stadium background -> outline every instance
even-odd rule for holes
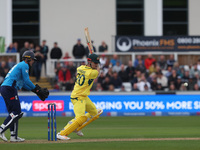
[[[109,47],[108,51],[111,52],[115,51],[112,41],[112,36],[121,35],[148,36],[161,36],[178,35],[191,36],[200,35],[199,11],[198,6],[200,2],[197,0],[184,0],[180,2],[176,0],[175,1],[159,0],[101,0],[102,1],[94,0],[83,0],[85,1],[77,0],[76,1],[70,0],[61,0],[57,1],[51,0],[32,0],[28,1],[18,0],[1,0],[0,11],[1,9],[0,18],[1,24],[0,35],[6,38],[6,46],[15,41],[21,41],[21,47],[25,40],[33,40],[36,44],[40,44],[43,39],[46,39],[50,49],[53,45],[56,40],[63,51],[64,52],[68,51],[71,54],[73,46],[78,38],[82,39],[83,44],[85,40],[83,30],[85,27],[89,27],[90,33],[95,46],[99,46],[104,39]]]
[[[5,37],[6,48],[12,42],[18,41],[21,48],[26,40],[39,44],[45,39],[50,50],[53,46],[53,42],[57,42],[63,51],[63,53],[68,52],[72,57],[72,48],[78,38],[81,38],[83,44],[86,45],[83,30],[87,26],[96,47],[100,45],[102,41],[106,41],[109,48],[106,56],[111,58],[113,54],[118,54],[121,60],[125,61],[129,59],[134,61],[137,55],[141,55],[145,57],[151,52],[157,59],[161,54],[168,56],[173,53],[176,60],[185,65],[195,62],[200,58],[199,50],[192,51],[188,50],[171,52],[163,50],[129,52],[116,52],[115,37],[125,36],[129,38],[136,36],[140,39],[145,39],[149,37],[164,38],[168,36],[175,38],[180,37],[192,38],[190,36],[199,38],[200,33],[199,0],[83,0],[0,0],[0,38]],[[149,92],[138,92],[134,91],[124,92],[91,92],[91,98],[98,107],[102,107],[104,110],[103,116],[98,119],[83,130],[85,136],[80,138],[73,134],[70,135],[71,141],[61,141],[53,142],[47,141],[47,117],[46,106],[48,102],[56,102],[58,106],[58,115],[57,120],[58,130],[62,129],[65,124],[71,119],[73,115],[72,106],[69,99],[71,92],[50,92],[49,98],[43,103],[40,99],[32,93],[19,91],[22,109],[25,113],[25,116],[35,116],[33,117],[25,117],[20,120],[20,127],[19,132],[20,136],[26,138],[26,142],[21,144],[11,144],[0,141],[1,149],[17,150],[32,149],[44,150],[49,149],[88,149],[106,150],[117,149],[160,150],[199,150],[200,120],[199,122],[200,108],[199,91],[193,91],[159,92],[155,91]],[[7,113],[2,97],[0,97],[0,121],[2,123]],[[16,63],[20,61],[19,54],[0,53],[0,58],[4,58],[8,56],[14,56]],[[54,76],[51,66],[56,60],[49,60],[48,62],[50,70],[47,70],[48,76]],[[8,132],[5,136],[9,137]],[[75,63],[78,60],[73,59]]]
[[[121,52],[117,46],[117,38],[124,37],[124,36],[132,38],[135,36],[140,39],[144,39],[147,37],[162,38],[168,40],[167,36],[173,38],[183,37],[186,38],[190,38],[191,36],[199,38],[200,32],[199,26],[200,22],[198,16],[200,11],[197,6],[200,4],[199,0],[185,0],[181,1],[177,0],[173,1],[167,0],[103,0],[100,1],[96,0],[83,0],[85,1],[77,0],[61,0],[57,1],[51,0],[32,0],[28,1],[20,0],[0,0],[1,5],[0,6],[1,10],[0,17],[1,23],[0,36],[5,38],[5,44],[8,45],[12,42],[17,41],[22,48],[25,41],[34,42],[34,44],[40,44],[43,39],[47,40],[50,50],[54,42],[58,42],[60,48],[62,49],[63,53],[68,52],[72,57],[72,48],[77,39],[80,38],[85,46],[83,28],[89,27],[92,39],[95,41],[94,45],[96,46],[100,45],[103,40],[108,44],[108,51],[106,54],[108,57],[114,54],[118,54],[126,65],[127,63],[127,58],[133,62],[138,54],[146,56],[151,52],[154,56],[174,54],[176,60],[182,60],[186,65],[199,58],[200,54],[198,49],[194,51],[189,49],[187,50],[179,51],[175,49],[171,52],[164,50],[133,51]],[[126,102],[137,102],[142,97],[142,101],[148,101],[148,96],[144,98],[143,95],[150,94],[155,96],[158,101],[154,101],[156,106],[149,110],[143,108],[141,112],[139,109],[132,109],[136,114],[131,114],[136,116],[138,112],[144,115],[170,115],[169,113],[176,115],[198,115],[200,109],[194,104],[198,105],[199,101],[195,102],[198,93],[189,92],[179,93],[187,95],[186,97],[173,106],[181,107],[170,111],[165,109],[161,111],[155,107],[161,107],[164,96],[158,97],[156,92],[143,93],[139,92],[127,92],[126,95],[130,96],[128,100],[122,99]],[[103,115],[123,115],[127,112],[132,111],[126,109],[118,110],[112,109],[114,110],[108,111]],[[54,76],[52,65],[55,60],[48,59],[47,75]],[[72,111],[68,111],[69,105],[67,101],[67,104],[64,104],[65,108],[60,115],[66,113],[70,116],[72,116]],[[98,94],[92,93],[94,96],[94,101],[100,100]],[[196,97],[192,96],[192,102],[188,95],[196,93]],[[104,95],[109,94],[110,97],[117,95],[111,92]],[[19,55],[16,53],[16,61],[19,62]],[[62,93],[55,93],[64,99]],[[1,108],[2,113],[6,112],[5,108]],[[161,94],[170,94],[170,92],[164,92]],[[165,103],[169,100],[166,95]],[[195,56],[195,59],[187,59],[191,57]],[[134,95],[141,95],[135,99]],[[32,113],[35,111],[33,107],[31,107]],[[1,53],[2,56],[10,54]],[[26,116],[33,116],[33,113],[28,115]],[[119,94],[123,96],[124,92]],[[177,93],[171,92],[172,95]],[[37,99],[35,96],[32,100]],[[57,100],[54,96],[53,100]],[[39,113],[40,116],[45,115]],[[69,92],[66,96],[69,97]],[[25,93],[25,99],[27,98]],[[48,100],[51,100],[51,96]],[[114,108],[116,106],[110,106]],[[133,103],[131,106],[134,107]]]

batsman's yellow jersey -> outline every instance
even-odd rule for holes
[[[71,98],[78,98],[76,97],[82,98],[88,96],[90,94],[90,90],[93,84],[94,79],[98,77],[98,73],[99,73],[96,69],[92,69],[92,68],[85,65],[81,65],[81,66],[77,68],[77,73],[75,85],[73,90],[71,94]]]

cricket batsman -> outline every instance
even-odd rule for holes
[[[35,85],[30,81],[29,76],[29,67],[31,67],[36,59],[33,52],[31,51],[25,51],[22,56],[23,61],[19,63],[12,67],[6,76],[4,81],[0,87],[1,96],[2,96],[4,100],[9,114],[0,127],[0,138],[5,141],[8,141],[4,133],[8,129],[10,129],[11,136],[10,137],[10,142],[22,142],[26,140],[23,138],[18,137],[18,120],[23,116],[23,112],[21,110],[20,101],[18,96],[18,92],[22,87],[37,94],[38,97],[43,101],[48,97],[49,93],[48,89],[44,88],[42,88],[38,85],[37,84]]]
[[[99,56],[93,53],[88,56],[87,61],[88,61],[87,65],[81,65],[81,66],[77,68],[77,73],[75,85],[73,90],[71,94],[71,101],[73,104],[74,108],[75,118],[68,122],[68,124],[57,134],[57,138],[61,140],[67,140],[71,139],[67,136],[71,133],[74,132],[79,136],[83,136],[83,134],[80,130],[90,123],[98,118],[103,113],[103,109],[97,109],[93,102],[89,99],[88,95],[90,94],[90,90],[93,84],[94,79],[98,77],[99,72],[99,68],[98,66],[100,62],[99,61]],[[86,114],[84,113],[87,112]]]

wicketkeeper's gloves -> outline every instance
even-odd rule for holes
[[[49,92],[47,88],[41,88],[38,84],[34,85],[37,86],[31,91],[35,93],[36,93],[39,98],[43,101],[45,101],[46,98],[48,98]]]

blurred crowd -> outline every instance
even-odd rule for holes
[[[13,57],[8,57],[7,60],[1,60],[3,58],[0,58],[0,85],[1,85],[4,80],[5,77],[8,72],[16,63],[16,61],[14,61]]]
[[[100,52],[100,66],[101,70],[98,78],[94,80],[92,91],[158,91],[199,91],[200,87],[200,59],[192,65],[186,65],[180,66],[178,62],[174,58],[172,53],[167,60],[164,55],[160,55],[158,59],[156,59],[150,54],[147,56],[141,55],[137,55],[135,61],[127,60],[126,64],[122,64],[122,59],[119,59],[119,56],[115,54],[111,58],[107,57],[106,53],[108,50],[108,46],[103,40],[102,43],[97,50],[94,46],[93,48],[95,52]],[[41,68],[44,63],[46,71],[46,62],[49,50],[44,39],[40,45],[34,45],[33,43],[25,42],[24,47],[19,50],[16,42],[9,45],[6,51],[8,53],[13,53],[19,52],[21,57],[24,51],[29,50],[33,50],[38,61],[34,64],[33,69],[29,72],[36,77],[36,81],[40,81],[41,72]],[[71,61],[61,62],[58,61],[55,65],[55,76],[53,84],[53,87],[58,90],[67,91],[72,91],[75,81],[76,73],[76,67],[75,63]],[[69,53],[67,52],[63,55],[62,49],[58,47],[58,43],[56,42],[51,50],[49,55],[51,59],[81,59],[84,57],[89,55],[89,49],[82,44],[80,39],[78,39],[72,50],[73,57],[69,56]],[[15,61],[14,63],[11,56],[7,62],[1,60],[0,67],[0,82],[1,84],[5,76],[10,68],[15,65]],[[81,64],[85,64],[84,60]]]
[[[22,60],[22,56],[25,51],[30,50],[34,52],[37,59],[37,60],[33,65],[29,72],[30,72],[30,76],[35,76],[36,80],[36,82],[39,82],[41,75],[42,66],[44,65],[44,71],[46,74],[46,63],[49,55],[51,60],[52,59],[57,59],[55,60],[64,59],[69,59],[71,58],[67,52],[66,52],[63,57],[63,52],[61,48],[59,47],[57,42],[54,42],[53,45],[52,49],[50,50],[46,43],[46,40],[43,40],[41,44],[42,45],[34,45],[34,43],[31,43],[27,41],[25,42],[24,43],[23,47],[19,47],[19,43],[17,42],[12,43],[7,47],[6,48],[6,53],[19,53],[20,55],[20,61]],[[71,89],[69,83],[70,81],[70,84],[74,84],[74,80],[76,69],[76,68],[73,63],[74,62],[68,62],[64,63],[56,63],[57,68],[55,70],[55,77],[54,81],[56,81],[55,85],[54,85],[56,89],[62,89],[66,90]],[[89,55],[89,51],[88,47],[85,47],[81,42],[81,41],[80,37],[74,45],[72,49],[73,58],[75,59],[83,59],[83,58],[88,56]],[[0,84],[2,83],[6,75],[10,68],[16,64],[16,61],[13,62],[12,57],[11,57],[0,62]],[[108,51],[108,47],[104,40],[101,44],[100,46],[99,44],[98,51],[95,46],[93,46],[94,52],[106,52]],[[67,88],[65,88],[65,85],[67,85]],[[70,68],[70,72],[68,71]],[[94,43],[94,41],[91,42]]]
[[[113,55],[113,59],[105,61],[105,56],[101,56],[100,61],[102,58],[104,63],[101,62],[102,68],[102,72],[97,80],[96,87],[95,91],[108,91],[106,90],[113,91],[198,91],[200,86],[200,60],[193,65],[189,65],[179,66],[179,64],[174,58],[173,54],[168,57],[170,58],[166,60],[164,55],[160,55],[157,61],[150,53],[144,60],[141,55],[137,55],[135,62],[129,61],[127,66],[121,63],[117,55]]]
[[[174,58],[173,54],[168,57],[170,58],[166,60],[164,55],[160,55],[157,61],[150,53],[144,60],[141,55],[137,55],[136,59],[133,63],[130,59],[128,62],[128,65],[123,64],[116,54],[113,55],[111,59],[108,59],[104,53],[100,57],[100,64],[101,70],[98,78],[94,80],[94,84],[91,90],[94,91],[117,91],[115,92],[122,91],[200,91],[200,60],[193,65],[189,65],[179,66],[179,64]],[[68,64],[58,63],[56,67],[57,84],[58,82],[57,89],[59,89],[59,84],[65,87],[60,89],[65,90],[72,90],[74,85],[75,79],[76,67],[74,67],[72,61]],[[63,78],[63,72],[66,72],[65,75],[66,82],[62,82]]]

